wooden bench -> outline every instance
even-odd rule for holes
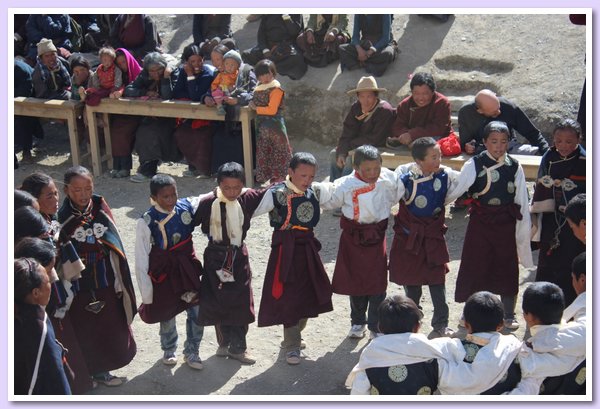
[[[400,150],[395,150],[384,148],[379,148],[382,153],[383,166],[387,168],[394,169],[400,165],[412,162],[414,161],[408,149]],[[517,160],[523,168],[527,180],[532,181],[536,180],[542,156],[532,155],[511,155],[510,156]],[[442,157],[442,164],[456,170],[460,170],[466,161],[471,158],[471,155],[463,154],[451,157]]]
[[[93,171],[94,175],[102,175],[102,162],[107,161],[109,167],[112,167],[112,154],[109,124],[109,114],[114,114],[192,119],[200,119],[216,121],[224,121],[226,117],[218,115],[215,107],[209,107],[197,102],[173,100],[147,100],[122,98],[118,99],[110,99],[106,98],[97,106],[86,106],[86,113],[89,129]],[[242,135],[246,182],[249,186],[253,185],[253,176],[252,172],[253,166],[252,154],[251,121],[256,116],[256,112],[247,107],[241,107],[239,117],[235,119],[240,121],[242,125]],[[99,145],[96,113],[103,113],[104,130],[106,153],[102,156]]]
[[[83,155],[80,154],[79,145],[79,138],[77,126],[77,118],[81,115],[85,105],[81,101],[69,100],[43,99],[28,97],[14,97],[14,115],[37,117],[56,119],[63,119],[67,121],[69,136],[72,162],[75,166],[80,164],[83,158],[90,154],[89,152]]]

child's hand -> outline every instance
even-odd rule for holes
[[[113,99],[117,99],[121,97],[123,95],[123,91],[118,90],[114,91],[108,96]]]
[[[236,105],[238,102],[237,98],[231,97],[225,97],[223,100],[223,102],[229,105]]]
[[[213,97],[209,96],[205,96],[204,100],[204,104],[207,106],[211,107],[216,105],[216,103]]]

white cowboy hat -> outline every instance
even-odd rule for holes
[[[362,76],[359,81],[356,88],[346,92],[349,94],[357,93],[363,91],[385,92],[388,90],[384,88],[379,88],[375,79],[373,76]]]

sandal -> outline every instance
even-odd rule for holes
[[[300,352],[299,350],[295,350],[287,353],[286,354],[286,362],[290,365],[296,365],[300,364],[301,361]]]
[[[108,373],[93,376],[93,380],[98,383],[105,384],[103,385],[113,387],[116,386],[120,386],[125,382],[126,378],[123,378],[115,376],[107,372]]]

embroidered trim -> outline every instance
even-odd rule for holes
[[[360,209],[358,201],[358,196],[362,194],[367,193],[374,190],[377,185],[374,183],[367,186],[361,187],[352,191],[353,218],[354,221],[358,222],[360,215]]]

